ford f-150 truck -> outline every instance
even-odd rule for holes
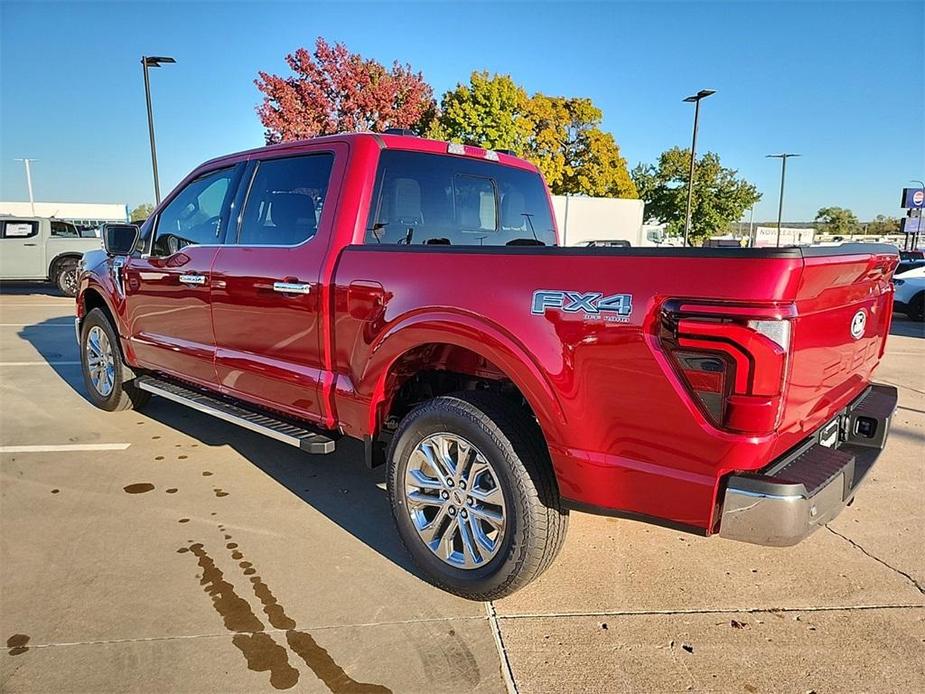
[[[395,134],[357,133],[266,147],[208,161],[189,175],[142,225],[105,228],[105,251],[84,256],[76,321],[89,400],[107,411],[141,406],[153,393],[314,453],[330,453],[342,435],[364,440],[367,465],[386,464],[389,496],[398,533],[424,575],[443,589],[474,599],[490,599],[514,592],[546,570],[563,544],[570,509],[625,516],[753,543],[783,546],[795,544],[850,503],[886,441],[897,390],[870,382],[889,331],[893,298],[890,276],[899,258],[893,247],[866,244],[824,248],[720,249],[560,248],[548,191],[536,167],[509,154]]]

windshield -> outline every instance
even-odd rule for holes
[[[556,238],[545,185],[538,173],[473,158],[386,149],[381,156],[365,243],[370,244],[506,245],[555,245]]]

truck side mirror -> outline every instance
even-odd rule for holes
[[[112,224],[108,223],[103,225],[101,233],[105,250],[110,256],[123,256],[131,254],[135,247],[139,237],[139,226],[132,224]]]

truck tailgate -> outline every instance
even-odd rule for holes
[[[883,353],[892,315],[892,293],[891,274],[897,262],[897,254],[872,245],[872,252],[853,255],[830,255],[825,248],[804,250],[804,265],[796,295],[797,316],[793,324],[789,386],[779,429],[778,451],[783,451],[822,425],[830,415],[860,393],[870,381],[872,373]]]

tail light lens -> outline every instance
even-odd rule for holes
[[[663,308],[660,335],[660,341],[695,403],[715,426],[732,431],[756,434],[774,431],[781,412],[791,337],[791,311],[779,307],[767,308],[737,305],[699,304],[671,301]]]

